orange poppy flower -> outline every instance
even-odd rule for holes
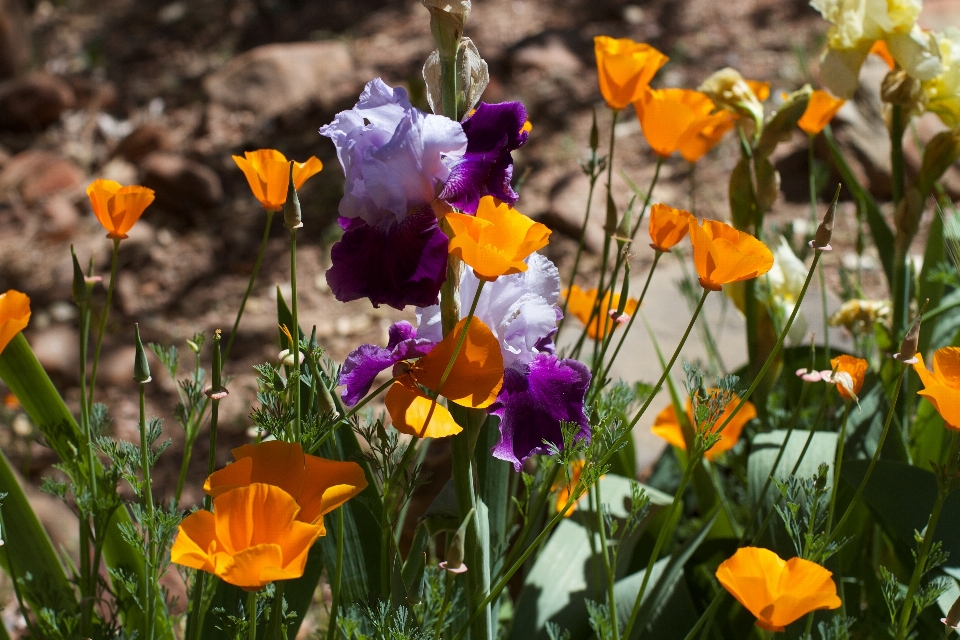
[[[764,102],[770,97],[770,82],[746,79],[745,82],[760,102]]]
[[[495,200],[492,196],[484,196],[480,201],[475,216],[450,212],[445,216],[454,234],[449,244],[449,253],[456,256],[473,269],[476,276],[481,280],[494,281],[500,276],[526,271],[527,266],[524,261],[530,254],[547,245],[551,232],[545,225],[535,222],[509,205]]]
[[[717,126],[730,118],[721,113],[714,113],[715,106],[712,100],[702,92],[684,89],[670,88],[671,89],[647,90],[634,106],[646,140],[653,150],[661,157],[666,158],[705,129]]]
[[[459,405],[472,408],[486,408],[496,400],[503,382],[504,367],[499,341],[489,328],[478,318],[472,317],[465,338],[448,376],[440,389],[440,383],[467,320],[461,320],[451,332],[426,355],[413,362],[400,362],[394,368],[395,381],[384,399],[395,428],[400,432],[421,437],[445,437],[459,433],[462,429],[455,421],[448,410],[422,391],[419,384],[431,390],[438,390],[438,394]]]
[[[713,460],[722,453],[730,449],[736,444],[745,425],[757,416],[756,408],[751,402],[747,401],[742,408],[724,428],[720,435],[720,439],[704,455],[709,460]],[[651,432],[665,440],[670,444],[686,451],[686,443],[684,439],[682,429],[672,403],[664,408],[656,417]],[[729,403],[711,427],[711,431],[716,431],[733,411],[739,401]],[[694,424],[692,404],[688,399],[686,407],[686,412],[689,423]]]
[[[262,149],[245,152],[244,157],[232,156],[237,165],[243,172],[255,197],[265,209],[279,211],[286,202],[290,179],[290,162],[281,152],[271,149]],[[293,176],[294,186],[298,191],[306,180],[322,170],[322,162],[313,156],[303,163],[293,161]]]
[[[869,54],[874,54],[881,58],[887,65],[889,69],[893,70],[896,65],[896,63],[888,48],[887,44],[885,40],[876,40],[869,51]]]
[[[574,488],[578,482],[585,464],[584,460],[574,460],[571,465],[571,476],[568,484],[565,477],[559,479],[553,486],[553,490],[557,491],[556,498],[556,512],[562,512]],[[578,501],[577,500],[564,515],[564,517],[570,517],[576,509]],[[581,500],[587,495],[585,494],[579,499]]]
[[[300,508],[297,520],[323,526],[323,516],[358,494],[367,487],[367,480],[361,467],[354,462],[333,461],[304,453],[300,444],[277,441],[268,441],[256,445],[246,444],[232,450],[235,462],[209,476],[204,485],[205,492],[215,498],[233,489],[254,484],[268,484],[281,488],[294,498]]]
[[[652,241],[650,246],[659,252],[669,252],[671,248],[681,241],[688,233],[690,224],[695,218],[690,212],[674,208],[661,203],[653,204],[650,212],[649,233]]]
[[[90,200],[93,211],[99,222],[108,232],[107,237],[114,239],[124,239],[128,237],[127,233],[139,219],[143,212],[154,200],[154,191],[148,188],[134,185],[125,187],[112,180],[98,179],[88,186],[86,192]]]
[[[289,494],[278,486],[257,483],[225,492],[213,499],[213,511],[199,510],[186,517],[180,524],[177,537],[171,550],[171,562],[212,573],[228,583],[250,591],[255,591],[276,580],[294,579],[302,576],[310,547],[324,532],[322,524],[310,524],[296,520],[301,508]]]
[[[616,293],[611,295],[608,291],[604,297],[597,315],[588,326],[587,333],[590,338],[606,337],[609,332],[615,330],[620,324],[609,317],[610,311],[618,309],[620,302],[620,294]],[[597,289],[593,288],[585,291],[576,285],[574,285],[569,289],[564,291],[564,296],[568,298],[567,309],[586,326],[597,302]],[[624,313],[628,315],[634,314],[638,305],[637,300],[629,297],[625,305]]]
[[[701,287],[715,291],[721,290],[723,285],[755,278],[768,272],[773,267],[773,256],[770,250],[761,242],[751,235],[737,230],[727,224],[713,220],[706,220],[701,227],[693,220],[690,225],[690,234],[694,252],[694,260]]]
[[[594,40],[600,90],[607,104],[611,109],[620,110],[639,99],[658,70],[670,59],[652,46],[625,38],[617,39],[606,36],[596,36]]]
[[[682,157],[689,162],[694,163],[718,144],[725,134],[734,128],[735,120],[734,114],[722,109],[719,113],[724,117],[718,121],[712,120],[701,128],[696,135],[689,136],[679,144],[678,150]]]
[[[784,561],[772,551],[755,547],[739,548],[733,556],[721,563],[716,572],[717,579],[739,602],[757,618],[756,625],[763,629],[776,632],[783,632],[786,626],[814,610],[839,608],[841,604],[831,572],[816,563],[797,557]]]
[[[841,397],[848,400],[856,400],[864,381],[864,377],[868,367],[867,360],[843,354],[830,360],[832,370],[821,372],[824,380],[837,385],[837,389]]]
[[[834,97],[826,91],[816,90],[811,95],[806,110],[797,123],[800,129],[811,135],[819,134],[847,101]]]
[[[933,372],[927,371],[921,354],[917,353],[916,358],[920,361],[913,365],[924,386],[918,393],[932,403],[934,407],[943,418],[947,427],[952,430],[960,430],[960,347],[947,347],[939,349],[934,353]]]
[[[0,295],[0,352],[1,354],[9,342],[28,325],[31,314],[29,297],[23,293],[12,289]]]

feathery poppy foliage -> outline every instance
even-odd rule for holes
[[[708,130],[712,132],[730,120],[729,114],[717,110],[712,100],[704,93],[692,90],[675,88],[662,89],[645,91],[639,100],[634,103],[635,109],[645,137],[650,146],[660,157],[665,158],[686,146],[689,141],[696,139],[701,132]]]
[[[773,256],[769,248],[753,236],[724,223],[713,220],[706,220],[702,226],[691,220],[690,234],[694,252],[694,261],[701,286],[714,291],[722,290],[723,285],[755,278],[768,272],[773,267]]]
[[[554,484],[552,488],[556,493],[556,512],[561,512],[564,508],[578,482],[586,461],[577,459],[571,463],[569,482],[565,476],[561,476]],[[579,501],[575,501],[563,517],[570,517],[576,509]],[[580,497],[581,501],[586,495]]]
[[[609,317],[610,310],[618,310],[621,298],[619,293],[612,294],[608,291],[601,302],[599,310],[591,322],[590,318],[596,305],[597,295],[597,288],[585,290],[574,284],[571,288],[563,292],[568,299],[567,310],[585,325],[589,322],[587,334],[590,338],[606,337],[609,332],[615,330],[620,324]],[[629,297],[625,304],[624,313],[628,315],[635,313],[639,301]]]
[[[811,95],[806,109],[797,123],[799,128],[810,135],[815,135],[820,133],[836,114],[846,101],[834,97],[824,90],[815,90]]]
[[[126,239],[127,234],[139,219],[144,211],[154,200],[154,191],[146,187],[134,185],[124,187],[112,180],[98,179],[88,186],[86,190],[94,213],[100,223],[108,232],[107,237],[113,239]]]
[[[612,109],[621,110],[641,97],[656,73],[670,58],[653,47],[644,43],[639,43],[627,38],[616,39],[608,36],[596,36],[594,40],[600,90],[608,106]]]
[[[650,208],[649,233],[651,240],[650,246],[659,252],[668,252],[688,234],[690,225],[695,219],[691,212],[671,207],[662,203],[657,203]]]
[[[730,421],[720,434],[720,439],[704,454],[708,460],[712,460],[731,448],[736,444],[745,425],[757,416],[756,407],[748,400],[744,405]],[[683,436],[683,432],[672,403],[659,412],[651,429],[652,433],[662,438],[672,445],[686,451],[686,443]],[[715,432],[726,420],[740,401],[736,400],[727,404],[721,414],[711,427],[710,431]],[[689,422],[692,426],[694,422],[692,403],[688,400],[686,406],[686,414]]]
[[[503,358],[497,338],[481,320],[473,316],[466,331],[466,335],[446,380],[442,379],[468,319],[461,320],[451,332],[427,354],[412,362],[403,361],[394,366],[394,380],[384,400],[394,426],[399,432],[420,437],[444,437],[456,434],[462,430],[448,410],[439,403],[439,395],[458,405],[471,408],[485,408],[493,404],[502,386],[504,373]],[[437,398],[431,398],[420,389],[419,384],[436,393]]]
[[[243,156],[232,156],[238,167],[242,170],[255,197],[265,209],[277,211],[281,210],[287,198],[290,180],[290,161],[279,151],[272,149],[261,149],[254,151],[246,151]],[[312,156],[303,163],[292,161],[294,187],[299,190],[305,181],[323,169],[323,165],[317,157]]]
[[[529,255],[548,244],[551,232],[545,225],[535,222],[509,205],[498,201],[490,196],[484,196],[480,202],[475,216],[450,212],[444,216],[454,234],[449,244],[449,252],[471,267],[479,280],[493,281],[502,276],[526,271],[527,267],[524,261]]]
[[[204,485],[205,492],[215,498],[231,490],[253,484],[268,484],[281,488],[294,498],[300,508],[296,520],[323,526],[322,516],[343,504],[366,488],[368,483],[362,468],[356,463],[329,460],[304,453],[300,444],[280,441],[269,441],[256,444],[245,444],[232,450],[235,461],[209,476]]]
[[[932,372],[927,369],[921,354],[917,353],[916,358],[920,361],[913,366],[925,387],[917,393],[929,401],[944,419],[946,427],[952,430],[960,431],[960,347],[946,347],[937,350],[934,354]]]
[[[227,491],[213,499],[213,511],[199,510],[186,517],[180,524],[177,537],[171,550],[171,562],[211,573],[228,583],[249,590],[257,590],[276,580],[294,579],[303,575],[308,553],[314,541],[324,533],[323,524],[311,524],[297,520],[300,509],[295,499],[279,486],[256,483]]]
[[[11,340],[28,325],[31,314],[29,297],[24,293],[11,289],[0,295],[0,354]]]
[[[755,547],[745,547],[740,549],[730,558],[721,563],[716,572],[716,577],[726,590],[757,618],[756,625],[770,631],[784,631],[786,626],[814,610],[839,608],[841,604],[831,572],[816,563],[797,557],[784,561],[773,551]]]

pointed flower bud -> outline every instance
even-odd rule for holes
[[[915,364],[920,361],[916,356],[917,352],[922,315],[928,301],[927,299],[903,340],[900,347],[900,351],[892,356],[896,359],[905,364]]]
[[[884,102],[905,107],[909,111],[922,111],[922,99],[921,82],[902,69],[889,71],[882,81],[880,96]]]
[[[960,597],[959,597],[951,606],[945,618],[941,618],[941,622],[948,627],[956,630],[960,630]]]
[[[490,81],[488,65],[480,55],[476,46],[470,38],[465,37],[460,41],[457,65],[458,120],[461,120],[474,109]],[[427,101],[433,113],[442,115],[441,75],[440,56],[439,50],[435,50],[426,60],[422,72],[427,90]]]
[[[146,354],[141,338],[139,330],[139,325],[135,323],[135,339],[136,347],[134,369],[134,380],[140,384],[146,384],[152,380],[150,369]]]
[[[465,24],[471,9],[471,0],[422,0],[422,4],[430,11],[431,21],[431,31],[437,46],[441,58],[452,59],[456,57]]]
[[[466,535],[467,529],[474,515],[474,511],[472,508],[464,520],[460,527],[456,532],[447,551],[445,562],[438,563],[440,567],[452,573],[462,573],[467,570],[467,566],[463,563],[464,551],[464,542]]]
[[[597,151],[599,147],[599,132],[597,124],[596,115],[596,110],[593,110],[591,131],[590,134],[590,147],[593,152]]]
[[[809,246],[819,251],[829,251],[833,249],[830,244],[839,197],[841,186],[838,184],[833,201],[824,218],[817,230],[814,239],[809,242]]]
[[[72,297],[74,302],[79,306],[83,306],[89,303],[92,283],[88,285],[87,281],[79,264],[73,245],[70,247],[73,265]]]
[[[294,179],[294,167],[292,161],[289,165],[289,194],[283,206],[284,220],[284,227],[292,231],[303,226],[301,210]]]

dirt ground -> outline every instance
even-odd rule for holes
[[[326,167],[303,188],[304,228],[299,234],[298,267],[301,324],[316,327],[320,344],[338,361],[362,342],[384,343],[389,323],[413,314],[334,300],[325,282],[343,177],[331,143],[316,132],[340,110],[352,106],[366,81],[380,75],[388,84],[407,86],[415,103],[426,108],[420,67],[433,48],[427,12],[418,0],[137,0],[0,0],[0,291],[16,288],[32,297],[33,319],[25,334],[69,403],[77,404],[77,318],[70,297],[72,243],[83,264],[92,257],[98,274],[108,274],[111,246],[91,212],[83,189],[98,176],[152,187],[158,198],[121,246],[117,292],[107,329],[97,400],[109,404],[117,437],[136,438],[137,411],[133,371],[133,322],[139,322],[146,341],[177,345],[189,362],[184,341],[198,331],[229,330],[250,275],[266,219],[230,155],[270,146],[299,161],[316,154]],[[694,88],[714,70],[731,65],[750,78],[771,82],[770,111],[782,93],[816,81],[816,59],[828,26],[805,0],[476,0],[466,30],[489,65],[491,77],[484,101],[522,100],[534,128],[528,144],[515,154],[517,176],[524,175],[518,209],[555,230],[547,254],[568,274],[588,188],[576,161],[588,155],[588,134],[594,109],[602,131],[609,131],[610,119],[597,87],[592,38],[604,34],[649,42],[672,58],[653,84]],[[227,370],[234,378],[221,411],[221,464],[229,458],[228,448],[244,442],[256,386],[252,364],[276,359],[276,291],[290,291],[286,232],[276,219],[259,280],[248,305]],[[875,89],[865,91],[838,116],[837,132],[857,172],[881,200],[889,199],[889,166]],[[776,152],[784,192],[768,218],[776,228],[808,217],[806,136],[799,134]],[[622,209],[631,194],[620,172],[645,189],[656,163],[630,108],[618,123],[614,197]],[[739,152],[732,135],[696,166],[697,215],[727,219],[727,178]],[[172,444],[153,479],[163,497],[172,495],[176,482],[184,436],[172,418],[177,389],[155,363],[155,384],[148,386],[148,412],[162,417]],[[1,411],[0,444],[34,485],[50,471],[53,455],[32,438],[15,408]],[[654,198],[683,208],[690,204],[689,167],[681,158],[666,161]],[[845,202],[829,274],[836,289],[838,266],[855,264],[853,204]],[[64,507],[38,494],[37,503],[57,543],[70,550],[74,528],[62,516]],[[200,435],[181,506],[199,502],[207,452]],[[960,10],[952,0],[927,1],[923,20],[930,26],[960,25]],[[596,199],[587,240],[589,269],[595,269],[604,211]],[[884,296],[882,276],[870,248],[862,260],[868,295]],[[878,86],[885,70],[877,60],[865,69],[864,86]],[[444,446],[432,447],[430,464],[443,485]],[[954,198],[960,197],[960,171],[954,166],[945,182]],[[650,257],[645,246],[637,248],[633,273],[643,273]],[[916,129],[922,140],[939,130],[938,123],[923,118]],[[831,193],[826,150],[817,146],[818,166]],[[916,168],[919,156],[910,140],[907,160]]]

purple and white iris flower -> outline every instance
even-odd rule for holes
[[[408,321],[399,321],[391,326],[388,332],[389,338],[387,347],[383,348],[370,344],[363,344],[348,355],[341,370],[337,385],[346,385],[341,396],[346,406],[353,406],[368,393],[377,375],[381,372],[404,360],[421,357],[430,352],[436,345],[435,341],[419,337],[415,328]]]
[[[590,380],[589,370],[578,361],[558,358],[554,352],[553,338],[561,314],[556,304],[559,296],[560,280],[556,266],[544,256],[534,253],[527,260],[528,269],[521,273],[501,277],[486,284],[481,293],[474,315],[487,325],[500,341],[505,366],[504,383],[498,399],[488,410],[500,418],[500,440],[491,452],[495,457],[512,463],[518,471],[529,456],[549,452],[544,440],[563,446],[560,421],[577,423],[581,426],[576,438],[590,438],[589,426],[583,409],[584,399]],[[417,309],[418,337],[434,341],[442,339],[439,306]],[[462,314],[466,314],[477,290],[478,280],[471,270],[465,270],[461,280]]]
[[[403,88],[391,88],[378,78],[368,83],[354,108],[340,113],[319,132],[333,141],[346,178],[345,194],[338,207],[344,235],[331,250],[332,266],[327,273],[327,281],[338,300],[347,301],[368,297],[375,307],[383,303],[402,310],[406,305],[427,306],[434,304],[446,276],[448,238],[439,228],[433,205],[438,198],[467,212],[474,212],[480,197],[490,194],[512,204],[518,197],[510,187],[513,166],[510,152],[525,143],[528,133],[521,131],[527,115],[521,103],[481,104],[475,113],[462,124],[440,116],[424,113],[411,105]]]

